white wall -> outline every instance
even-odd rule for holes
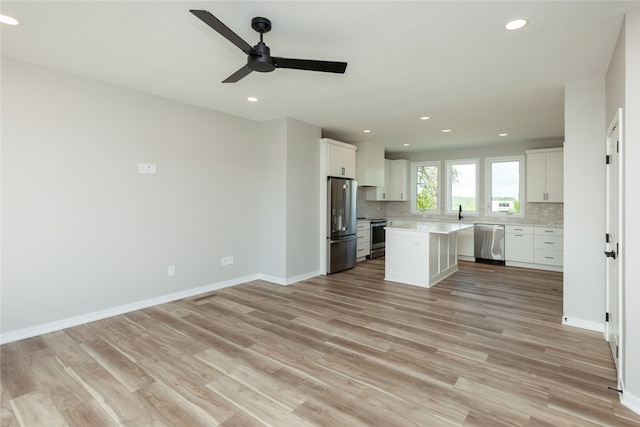
[[[625,18],[625,144],[625,179],[626,185],[624,192],[625,240],[623,246],[625,253],[624,279],[625,285],[625,324],[624,335],[625,345],[623,350],[624,362],[624,387],[623,402],[640,414],[640,311],[637,306],[640,301],[640,233],[640,194],[637,184],[640,180],[640,14],[640,5],[628,13]]]
[[[10,59],[2,58],[2,197],[2,287],[0,341],[14,340],[148,305],[258,278],[274,278],[277,283],[287,282],[287,243],[292,246],[291,262],[300,262],[300,268],[292,268],[290,275],[309,276],[318,271],[317,234],[308,233],[314,240],[305,251],[306,235],[305,219],[287,223],[286,217],[305,217],[318,226],[311,212],[317,206],[318,186],[310,185],[311,195],[305,193],[306,180],[317,177],[318,157],[311,152],[317,149],[320,130],[310,125],[281,121],[259,123]],[[289,160],[287,134],[290,130],[308,146],[294,148]],[[156,163],[157,175],[137,174],[137,163]],[[222,267],[219,258],[233,255],[234,265]],[[269,238],[279,232],[282,238],[271,247]],[[176,276],[168,277],[167,266],[176,265]],[[296,183],[287,185],[288,166]],[[296,198],[305,203],[298,216]],[[287,198],[288,187],[295,197]]]
[[[263,123],[260,139],[262,150],[261,160],[263,167],[259,184],[261,203],[261,273],[264,278],[279,284],[287,284],[319,274],[318,232],[319,214],[319,199],[317,178],[319,173],[319,140],[321,136],[321,128],[289,118],[284,118]]]
[[[566,85],[565,90],[564,198],[564,311],[563,322],[567,324],[600,331],[604,331],[605,301],[605,258],[603,254],[605,226],[605,120],[605,99],[604,78],[577,82]]]
[[[287,225],[286,210],[287,148],[286,119],[279,119],[263,123],[261,134],[259,138],[262,168],[252,196],[259,200],[262,208],[260,216],[260,270],[268,280],[279,282],[286,278],[286,231]]]
[[[318,227],[320,212],[318,186],[318,177],[320,173],[320,146],[318,142],[321,137],[321,128],[289,118],[287,122],[287,196],[286,205],[287,227],[286,276],[288,281],[320,274],[319,258],[320,260]]]

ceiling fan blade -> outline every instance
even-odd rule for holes
[[[253,47],[246,42],[208,11],[202,10],[191,10],[189,11],[220,34],[247,54],[252,54],[259,55],[259,53],[254,50]]]
[[[245,65],[222,82],[223,83],[234,83],[240,80],[252,72],[253,70],[248,67],[248,65]]]
[[[274,57],[276,68],[284,68],[305,70],[314,71],[338,73],[344,73],[347,66],[347,62],[324,61],[314,60],[298,59]]]

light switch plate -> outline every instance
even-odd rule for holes
[[[138,173],[141,174],[156,174],[156,164],[139,163],[138,166]]]

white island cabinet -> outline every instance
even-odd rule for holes
[[[469,228],[473,228],[473,224],[450,223],[444,222],[419,222],[411,224],[386,227],[385,268],[385,280],[423,287],[430,287],[458,270],[457,249],[457,232]]]

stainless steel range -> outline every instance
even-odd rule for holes
[[[371,231],[371,246],[370,259],[381,257],[385,255],[385,228],[387,225],[387,219],[375,219],[370,221]]]

